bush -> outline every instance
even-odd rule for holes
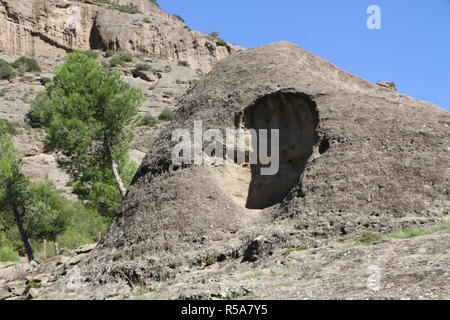
[[[61,248],[75,249],[83,245],[90,244],[97,242],[100,233],[103,233],[106,229],[108,225],[108,219],[103,217],[97,212],[94,210],[86,208],[81,202],[74,202],[67,208],[69,212],[70,221],[66,231],[58,235],[56,239]]]
[[[39,81],[43,86],[44,84],[44,86],[52,81],[52,79],[48,77],[43,77],[39,79]]]
[[[172,15],[178,20],[182,22],[183,23],[185,23],[184,19],[179,15],[177,14]]]
[[[169,121],[173,119],[174,115],[173,111],[166,107],[161,113],[158,118],[159,120],[164,121]]]
[[[113,57],[115,55],[115,51],[111,50],[109,50],[105,52],[105,57],[108,58]]]
[[[370,232],[366,232],[368,233],[363,234],[361,238],[359,240],[360,243],[368,245],[378,241],[382,240],[383,237],[379,234],[375,234]]]
[[[10,80],[14,78],[15,74],[14,70],[13,69],[10,64],[9,64],[5,61],[1,59],[0,60],[0,79],[5,80]]]
[[[9,240],[4,232],[0,231],[0,262],[8,262],[15,261],[19,260],[19,255],[17,251],[15,250],[13,242]]]
[[[189,67],[190,67],[190,65],[188,61],[181,60],[179,61],[178,62],[178,66]]]
[[[133,14],[141,13],[139,9],[137,7],[130,5],[125,5],[113,4],[112,7],[117,10],[124,13]]]
[[[57,235],[65,231],[69,223],[68,208],[68,202],[59,194],[50,180],[47,180],[43,182],[32,182],[28,191],[28,200],[26,204],[26,213],[24,219],[24,225],[30,238],[36,240],[45,240],[55,241]]]
[[[152,70],[152,67],[149,65],[148,64],[140,63],[135,66],[136,70],[143,71],[148,71]]]
[[[138,120],[138,125],[141,126],[145,126],[152,127],[156,126],[159,122],[160,121],[156,118],[150,115],[146,115],[146,116],[141,117],[139,121]]]
[[[13,123],[7,120],[1,119],[0,120],[0,135],[4,133],[6,133],[10,135],[13,135],[17,133],[17,132],[16,128],[18,124],[17,123]]]
[[[220,46],[227,46],[227,42],[226,41],[222,39],[218,39],[216,42],[217,45]]]
[[[93,59],[97,59],[98,57],[98,52],[92,50],[89,50],[85,51],[80,51],[80,52]]]
[[[126,63],[134,61],[133,60],[133,58],[131,54],[123,54],[121,55],[112,57],[109,63],[111,67],[122,66],[126,65]]]
[[[147,17],[143,19],[143,22],[146,23],[151,23],[151,20]]]
[[[13,63],[12,66],[22,72],[32,72],[37,73],[41,72],[41,69],[38,63],[34,58],[30,58],[23,56],[22,56]]]

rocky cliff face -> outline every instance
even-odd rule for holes
[[[125,13],[110,4],[99,4],[94,1],[82,0],[65,1],[59,0],[0,0],[0,50],[16,54],[49,57],[63,56],[67,51],[78,50],[97,49],[148,53],[157,56],[176,61],[182,60],[187,61],[194,69],[198,68],[205,72],[209,71],[216,62],[240,47],[222,43],[218,44],[216,38],[190,30],[182,21],[175,17],[166,13],[151,1],[137,0],[121,0],[114,3],[137,9],[135,14]]]

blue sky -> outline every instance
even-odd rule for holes
[[[374,82],[382,80],[394,81],[399,88],[399,92],[434,103],[450,111],[450,0],[411,1],[405,0],[346,0],[342,1],[330,0],[279,0],[275,1],[263,0],[229,0],[225,1],[211,0],[158,0],[160,6],[169,13],[181,15],[192,29],[207,33],[219,31],[221,37],[230,42],[250,48],[283,40],[295,43],[347,71]],[[366,11],[370,5],[378,5],[381,10],[382,30],[368,30],[366,23],[369,16]]]

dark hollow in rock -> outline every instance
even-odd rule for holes
[[[279,129],[279,172],[274,175],[261,175],[261,168],[261,161],[251,166],[252,176],[246,205],[247,209],[263,209],[281,202],[293,187],[297,185],[300,177],[318,139],[317,131],[318,119],[314,104],[308,96],[303,94],[277,92],[260,98],[256,103],[245,110],[245,120],[247,128],[256,129],[259,136],[261,129]],[[275,151],[270,149],[272,136],[268,133],[268,144],[270,154]],[[258,142],[262,137],[258,136]]]

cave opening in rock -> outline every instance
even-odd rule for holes
[[[278,173],[274,175],[261,175],[261,163],[251,165],[251,177],[245,206],[249,209],[263,209],[281,202],[289,193],[295,187],[299,184],[299,180],[309,159],[313,152],[313,148],[317,144],[319,139],[317,131],[318,121],[318,116],[315,104],[306,94],[279,92],[262,97],[244,111],[244,119],[245,127],[251,129],[279,129],[279,160],[280,164]]]

